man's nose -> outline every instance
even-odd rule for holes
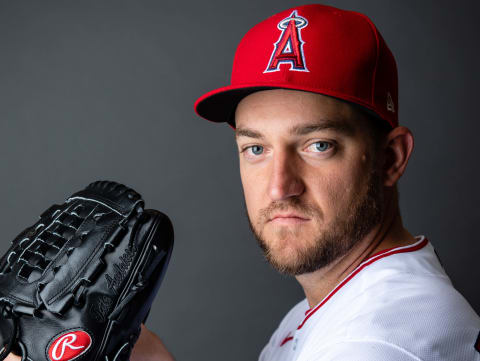
[[[300,195],[304,192],[305,187],[300,175],[300,170],[294,154],[290,154],[287,152],[280,152],[275,154],[272,161],[270,173],[269,188],[269,195],[272,201],[276,201],[283,200],[287,198]]]

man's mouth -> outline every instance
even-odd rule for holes
[[[309,221],[310,219],[300,214],[293,212],[290,212],[286,213],[278,213],[272,216],[269,220],[269,222],[276,224],[281,224],[288,225],[299,224],[304,223]]]

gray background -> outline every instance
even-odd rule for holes
[[[304,295],[294,280],[276,274],[264,261],[246,224],[233,132],[226,124],[217,125],[197,118],[192,109],[195,99],[204,92],[228,83],[234,50],[246,30],[269,15],[300,3],[291,1],[129,1],[27,1],[1,0],[0,7],[0,155],[2,171],[0,179],[2,254],[12,238],[53,202],[60,202],[68,195],[96,179],[110,179],[126,183],[143,194],[149,207],[163,210],[172,218],[176,231],[176,246],[170,268],[147,325],[159,334],[179,360],[254,360],[285,312]],[[400,122],[414,130],[417,145],[401,186],[401,207],[406,227],[413,233],[427,235],[438,251],[455,285],[479,313],[480,295],[478,286],[479,220],[478,119],[479,1],[433,1],[337,0],[326,4],[364,12],[375,22],[398,60],[400,81]]]

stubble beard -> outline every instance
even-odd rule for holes
[[[260,247],[263,251],[265,259],[280,273],[294,276],[313,272],[327,266],[346,254],[376,226],[382,220],[383,191],[379,174],[374,168],[370,173],[366,191],[363,196],[354,198],[349,206],[345,207],[329,228],[322,231],[315,239],[312,246],[303,248],[297,248],[294,260],[290,262],[285,262],[275,255],[264,236],[252,222],[247,211],[247,216],[250,227]],[[291,210],[296,210],[312,218],[321,218],[321,211],[315,207],[306,203],[296,196],[283,201],[272,203],[260,213],[260,224],[265,224],[265,218],[274,211]],[[280,237],[288,235],[289,230],[285,228],[276,235]]]

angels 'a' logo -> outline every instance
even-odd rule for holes
[[[308,24],[307,19],[298,15],[296,9],[288,17],[279,22],[277,26],[280,31],[281,29],[281,34],[278,40],[274,45],[274,49],[267,67],[264,73],[279,71],[282,63],[290,64],[290,70],[297,71],[309,71],[306,66],[303,48],[304,42],[301,37],[301,29],[305,28]]]
[[[48,349],[48,356],[50,361],[69,361],[77,358],[86,352],[90,347],[92,343],[92,340],[90,336],[87,332],[80,330],[72,331],[62,334],[56,337],[50,345]]]

